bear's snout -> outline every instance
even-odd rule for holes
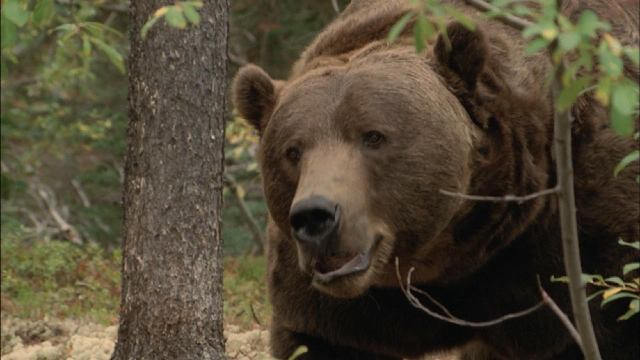
[[[295,239],[318,254],[328,254],[331,248],[331,243],[335,237],[340,218],[340,208],[338,204],[333,204],[325,198],[321,196],[313,196],[302,200],[294,204],[290,213],[290,222],[292,233]]]

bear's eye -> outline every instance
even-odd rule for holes
[[[384,137],[380,132],[376,131],[369,131],[363,135],[363,139],[365,143],[365,145],[370,146],[377,146],[383,141]]]
[[[296,163],[300,158],[300,152],[297,148],[293,147],[286,150],[286,156],[289,161]]]

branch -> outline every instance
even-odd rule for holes
[[[539,197],[558,193],[559,189],[559,185],[551,189],[547,189],[523,196],[507,195],[501,197],[487,196],[469,195],[460,193],[452,192],[446,190],[440,189],[439,192],[445,195],[462,198],[469,200],[478,201],[503,202],[517,202],[520,204],[526,201],[532,200]]]
[[[493,320],[481,322],[474,322],[463,320],[452,315],[443,305],[432,298],[429,294],[424,291],[411,286],[410,280],[411,273],[416,269],[412,267],[407,274],[407,285],[405,289],[400,275],[399,266],[399,260],[397,256],[395,262],[397,276],[401,289],[411,304],[415,307],[423,311],[433,317],[443,321],[462,326],[473,327],[486,327],[498,324],[507,320],[525,316],[533,312],[546,303],[544,301],[540,301],[535,305],[525,310],[505,315]],[[421,293],[427,296],[430,301],[434,302],[447,316],[444,316],[433,311],[424,306],[420,302],[411,292],[411,290],[417,290]]]
[[[582,341],[579,333],[565,313],[564,313],[554,301],[546,292],[542,286],[539,276],[537,276],[538,287],[541,294],[544,302],[556,315],[562,322],[576,342],[579,346],[584,354],[584,349]]]
[[[258,249],[257,250],[260,254],[264,253],[264,246],[266,242],[264,235],[258,222],[253,216],[250,211],[244,200],[239,195],[237,192],[237,183],[232,176],[225,172],[223,175],[223,177],[225,184],[230,190],[233,195],[233,197],[253,235],[254,242]]]
[[[508,14],[502,14],[495,17],[495,19],[502,22],[507,25],[517,29],[522,30],[527,27],[534,25],[533,23],[527,20]],[[483,12],[501,12],[502,10],[481,0],[465,0],[465,3]]]
[[[79,234],[77,230],[64,219],[56,207],[56,202],[54,196],[50,194],[45,190],[43,185],[38,184],[36,190],[39,196],[43,199],[47,206],[48,210],[52,217],[58,225],[60,229],[65,235],[69,240],[79,245],[83,245],[83,241]]]
[[[556,164],[556,169],[558,180],[558,201],[565,269],[569,280],[570,298],[577,329],[584,347],[582,349],[586,360],[597,360],[601,359],[586,298],[586,294],[581,277],[582,271],[579,248],[575,201],[573,174],[571,136],[571,108],[562,111],[554,110],[554,128]],[[552,89],[553,106],[555,106],[562,87],[562,79],[566,71],[566,60],[561,59],[555,71]],[[498,20],[519,30],[521,30],[533,24],[529,22],[507,14],[497,16]],[[499,9],[479,0],[465,0],[466,3],[483,11],[499,11]],[[557,39],[549,46],[549,54],[553,64],[553,55],[557,49]],[[557,4],[558,8],[562,8],[562,1],[558,0]]]

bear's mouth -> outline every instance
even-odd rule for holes
[[[313,272],[316,279],[317,280],[322,283],[327,283],[337,278],[362,272],[369,268],[371,261],[370,254],[368,253],[349,252],[351,253],[326,256],[319,256],[316,260],[313,266]]]

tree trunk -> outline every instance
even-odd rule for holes
[[[166,0],[132,1],[129,112],[125,168],[123,278],[121,310],[117,344],[112,359],[224,359],[224,346],[222,320],[222,271],[221,226],[225,99],[227,81],[228,0],[204,0],[200,10],[201,22],[183,29],[169,28],[162,19],[152,27],[143,41],[140,36],[141,28],[154,12],[163,6],[175,4]]]

